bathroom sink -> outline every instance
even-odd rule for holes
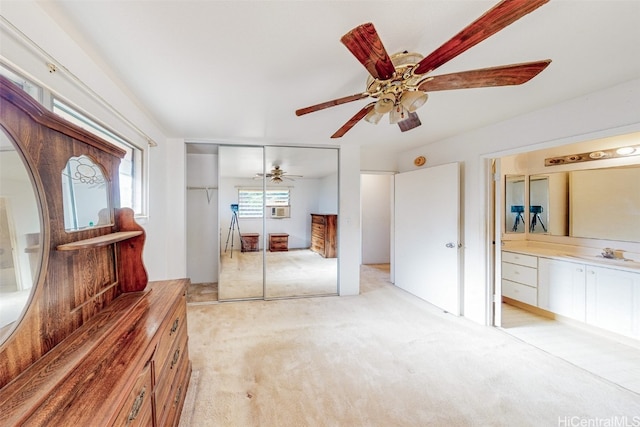
[[[586,261],[609,265],[615,265],[632,268],[636,268],[640,269],[640,263],[632,260],[626,259],[618,259],[606,258],[602,256],[581,255],[569,254],[564,254],[565,257]]]

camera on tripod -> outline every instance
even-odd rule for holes
[[[238,236],[242,249],[242,235],[240,229],[238,218],[238,214],[239,206],[238,204],[230,204],[230,208],[232,212],[231,220],[228,233],[227,240],[225,246],[225,252],[226,254],[229,242],[229,238],[231,238],[231,257],[233,257],[234,237],[234,232],[237,227]]]

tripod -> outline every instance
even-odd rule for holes
[[[534,232],[537,224],[539,222],[542,227],[544,232],[548,232],[540,216],[540,213],[544,211],[543,210],[542,206],[536,205],[534,206],[530,206],[530,212],[532,215],[531,217],[530,232]]]
[[[512,205],[511,208],[511,212],[516,214],[514,224],[512,228],[512,232],[516,232],[519,224],[521,222],[525,225],[523,214],[524,210],[524,206],[520,205]]]
[[[231,238],[231,251],[230,256],[232,259],[233,253],[234,241],[234,237],[233,232],[237,226],[239,240],[240,238],[241,249],[243,244],[239,225],[238,218],[237,205],[231,205],[232,215],[227,238],[225,246],[225,253],[226,253],[229,241],[229,238]]]

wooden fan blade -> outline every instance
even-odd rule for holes
[[[414,73],[419,74],[425,74],[434,70],[445,63],[499,31],[503,29],[520,18],[538,8],[550,0],[503,0],[457,34],[452,38],[419,62],[418,66],[414,69]]]
[[[330,137],[332,138],[340,138],[361,120],[365,117],[370,110],[374,108],[375,102],[367,105],[363,108],[350,119],[339,129]]]
[[[448,74],[430,77],[419,85],[418,89],[425,92],[471,88],[502,86],[523,84],[533,78],[547,67],[551,63],[551,59],[533,62],[508,65]]]
[[[329,101],[323,103],[300,109],[296,110],[296,115],[299,116],[331,107],[346,103],[355,101],[369,97],[369,93],[361,93]]]
[[[376,31],[372,23],[366,23],[357,27],[350,31],[341,38],[341,41],[347,48],[369,72],[375,78],[381,80],[386,80],[392,77],[395,72],[395,68]]]

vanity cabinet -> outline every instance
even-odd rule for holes
[[[586,295],[585,272],[585,265],[578,263],[564,261],[540,257],[538,261],[538,307],[576,320],[585,321],[585,305]]]
[[[586,323],[625,335],[640,337],[640,273],[594,266],[588,266],[586,273]]]
[[[523,302],[530,305],[537,306],[538,269],[538,260],[536,256],[532,256],[519,253],[502,251],[502,295],[515,300]]]
[[[336,258],[337,254],[336,248],[337,234],[337,215],[333,214],[311,214],[311,245],[310,249],[315,252],[326,258]]]
[[[640,273],[629,269],[604,267],[593,263],[584,263],[502,250],[502,296],[525,303],[535,307],[609,331],[634,338],[640,338]]]

